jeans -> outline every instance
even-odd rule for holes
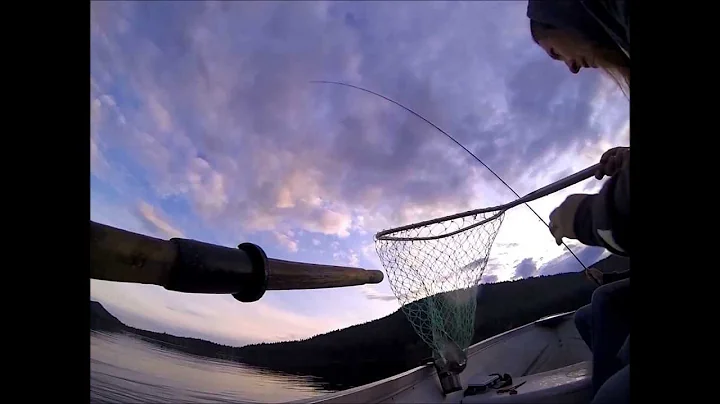
[[[630,278],[600,286],[594,291],[590,304],[579,309],[574,316],[576,326],[580,335],[593,353],[593,371],[592,378],[593,390],[596,394],[606,381],[623,367],[627,362],[618,358],[622,347],[626,351],[624,347],[626,339],[629,351],[630,317]]]

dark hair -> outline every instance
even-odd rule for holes
[[[595,49],[600,50],[595,56],[603,62],[603,69],[618,85],[625,94],[628,95],[630,84],[630,59],[612,39],[609,35],[601,38],[590,38],[581,32],[573,30],[572,32],[587,41],[593,44]],[[539,40],[546,36],[549,31],[568,31],[556,27],[550,24],[539,22],[530,18],[530,28],[531,36],[534,42],[539,45]]]

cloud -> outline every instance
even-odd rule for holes
[[[525,258],[516,266],[515,271],[515,278],[527,278],[532,276],[536,274],[537,270],[537,266],[532,258]]]
[[[345,251],[341,250],[335,251],[332,255],[336,263],[346,266],[354,267],[358,267],[360,264],[358,254],[354,250],[350,249],[351,250]]]
[[[359,266],[359,261],[357,253],[356,253],[353,251],[351,251],[349,262],[350,266],[355,267]]]
[[[210,215],[221,213],[224,209],[228,202],[228,197],[225,190],[225,181],[224,176],[217,171],[203,158],[197,157],[188,162],[190,166],[187,173],[189,186],[198,209],[201,212]]]
[[[162,131],[167,132],[171,131],[173,126],[172,121],[170,114],[161,104],[156,98],[149,97],[148,102],[149,111],[151,115],[155,121],[157,128]]]
[[[368,285],[363,285],[361,289],[361,293],[363,294],[365,298],[369,300],[390,301],[397,301],[397,298],[393,295],[380,293],[373,288],[372,286]]]
[[[551,275],[570,272],[577,272],[583,270],[582,266],[575,257],[568,252],[567,252],[543,265],[539,269],[539,273],[543,275]],[[609,253],[605,249],[597,247],[579,246],[570,244],[577,257],[582,261],[584,265],[589,266],[600,260]]]
[[[349,214],[344,214],[330,210],[325,210],[323,211],[315,211],[310,214],[309,217],[301,219],[301,223],[304,224],[303,229],[328,235],[336,235],[340,237],[348,237],[352,219]]]
[[[298,246],[297,241],[293,240],[290,235],[285,234],[275,231],[273,233],[278,243],[285,247],[288,251],[293,252],[298,252]]]
[[[90,150],[91,172],[99,176],[103,176],[103,173],[107,172],[110,167],[100,148],[98,144],[98,140],[91,136],[90,141]]]
[[[160,217],[163,214],[151,205],[141,200],[138,204],[137,209],[139,216],[145,225],[148,231],[152,234],[156,234],[160,233],[164,238],[183,238],[184,236],[183,232],[173,226],[165,220]]]
[[[583,192],[591,194],[599,192],[607,178],[607,177],[600,181],[593,181],[587,182],[583,188]]]
[[[599,74],[568,75],[563,66],[551,63],[530,41],[522,6],[478,3],[452,5],[327,3],[323,4],[247,3],[175,5],[161,3],[93,4],[93,35],[106,41],[92,41],[93,77],[99,92],[106,92],[123,81],[140,106],[131,111],[122,100],[116,101],[132,129],[151,139],[138,161],[154,173],[147,180],[166,194],[188,193],[198,212],[217,225],[239,225],[253,228],[296,227],[323,234],[347,237],[354,219],[372,211],[376,221],[362,220],[359,228],[410,221],[468,208],[476,198],[473,187],[487,173],[441,134],[417,118],[379,98],[347,88],[308,84],[311,79],[351,79],[387,94],[443,126],[510,181],[548,153],[569,150],[581,142],[598,140],[602,133],[592,119],[594,95],[604,89]],[[453,21],[452,30],[436,25],[438,12]],[[459,49],[458,38],[473,49],[472,55]],[[505,80],[497,80],[497,66],[503,66]],[[239,37],[252,37],[254,41],[237,41]]]

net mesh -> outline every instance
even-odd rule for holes
[[[376,250],[386,271],[391,288],[416,333],[437,353],[442,356],[448,342],[453,342],[462,349],[466,349],[473,340],[477,288],[487,264],[491,247],[503,221],[504,213],[496,211],[442,221],[398,231],[376,237]]]

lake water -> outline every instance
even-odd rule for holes
[[[166,349],[128,335],[91,332],[90,341],[91,347],[90,398],[93,403],[107,402],[126,403],[143,402],[147,403],[212,402],[258,402],[271,403],[295,400],[327,394],[312,377],[302,377],[258,370],[237,363],[215,359],[197,357]]]

